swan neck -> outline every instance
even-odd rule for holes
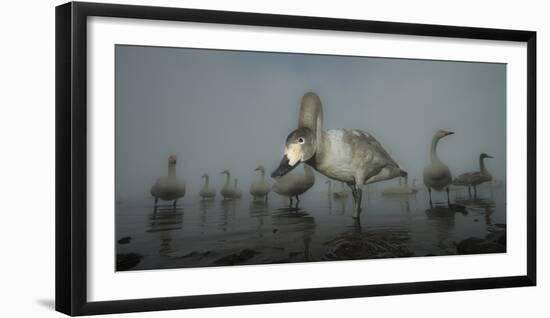
[[[480,172],[484,173],[488,173],[487,172],[484,162],[484,158],[480,156],[479,161],[480,168]]]
[[[439,139],[440,138],[434,137],[431,144],[430,154],[432,163],[436,162],[440,162],[440,161],[437,155],[437,146]]]
[[[265,180],[265,171],[263,168],[261,171],[261,180]]]
[[[169,164],[168,171],[168,176],[171,177],[175,177],[176,175],[176,168],[175,164]]]
[[[308,128],[314,133],[317,145],[317,149],[321,149],[320,145],[322,141],[322,130],[323,114],[321,102],[317,96],[311,95],[304,97],[301,104],[299,118],[299,127],[303,127]]]

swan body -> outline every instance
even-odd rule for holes
[[[304,173],[290,173],[280,177],[277,177],[272,189],[276,193],[282,196],[288,197],[292,207],[292,202],[293,196],[297,201],[297,205],[299,202],[299,195],[303,194],[313,186],[315,182],[315,179],[313,171],[309,166],[304,165]]]
[[[220,193],[224,199],[225,200],[229,199],[233,199],[235,196],[234,187],[230,185],[231,175],[229,170],[225,170],[221,173],[226,175],[226,179],[225,183],[222,188],[221,187]]]
[[[283,176],[301,163],[311,166],[317,171],[331,179],[344,182],[350,187],[354,200],[354,208],[353,217],[358,218],[361,210],[362,190],[363,185],[407,175],[374,137],[363,131],[351,129],[336,129],[323,131],[323,115],[321,102],[316,93],[305,93],[302,99],[300,108],[298,128],[288,135],[283,158],[278,168],[272,173],[272,177]]]
[[[425,167],[423,173],[423,181],[429,192],[430,202],[432,202],[431,197],[431,190],[440,191],[446,190],[447,194],[448,202],[450,205],[449,186],[452,181],[452,175],[449,169],[439,158],[437,154],[437,145],[440,139],[455,133],[444,130],[438,130],[433,137],[430,152],[431,160],[431,164]]]
[[[479,161],[480,171],[472,172],[465,173],[460,175],[453,180],[453,184],[457,186],[467,186],[470,193],[472,186],[477,195],[477,186],[483,183],[488,182],[493,180],[492,176],[487,170],[485,166],[484,159],[487,158],[494,158],[491,156],[485,153],[481,153],[479,157]]]
[[[205,179],[205,183],[201,190],[200,191],[200,195],[202,199],[211,199],[215,197],[216,195],[216,193],[214,189],[209,186],[209,178],[208,174],[205,174],[201,177]]]
[[[155,206],[157,205],[159,199],[166,201],[173,201],[174,207],[176,204],[178,199],[182,198],[185,194],[186,190],[185,185],[176,175],[176,166],[177,158],[175,155],[171,155],[168,159],[168,175],[160,177],[157,180],[150,190],[150,194],[155,198]]]
[[[250,193],[255,201],[258,198],[264,198],[267,203],[267,201],[269,192],[271,191],[271,185],[265,179],[265,168],[261,165],[260,165],[256,167],[255,171],[259,171],[261,172],[261,176],[259,180],[253,183],[250,188]]]

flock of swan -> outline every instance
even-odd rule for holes
[[[363,190],[364,185],[400,177],[400,187],[385,190],[385,194],[412,194],[418,191],[414,179],[412,186],[408,185],[408,173],[401,168],[377,140],[366,132],[354,129],[341,129],[323,130],[323,114],[321,101],[317,94],[309,92],[304,95],[301,102],[297,129],[291,132],[286,139],[283,157],[279,165],[270,175],[274,180],[273,186],[265,179],[265,167],[259,164],[255,170],[261,173],[260,178],[250,186],[250,193],[254,200],[262,200],[266,202],[271,191],[288,198],[291,206],[294,198],[299,203],[299,196],[310,189],[315,183],[314,170],[329,178],[329,195],[338,198],[346,198],[351,191],[354,203],[352,216],[358,219],[360,215]],[[492,176],[485,167],[483,160],[492,157],[484,153],[480,155],[480,171],[465,173],[453,179],[450,169],[437,156],[437,143],[443,138],[454,133],[446,130],[439,130],[434,134],[430,150],[431,163],[423,170],[423,182],[428,190],[431,204],[432,191],[447,191],[447,200],[450,206],[449,188],[451,185],[468,187],[469,192],[472,186],[477,195],[477,185],[492,180]],[[155,207],[159,200],[173,201],[174,207],[178,200],[185,195],[185,185],[176,175],[176,157],[172,155],[168,160],[168,175],[159,178],[149,192],[155,199]],[[241,197],[237,179],[232,180],[230,170],[223,170],[226,179],[220,193],[224,200],[233,200]],[[208,174],[203,174],[204,183],[199,195],[204,199],[212,199],[216,197],[216,190],[210,186]],[[301,163],[303,167],[303,172],[290,172]],[[339,189],[332,188],[332,180],[340,183]],[[345,188],[344,184],[348,186],[349,190]]]

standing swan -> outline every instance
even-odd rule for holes
[[[290,205],[292,208],[293,200],[293,196],[297,200],[296,207],[297,207],[300,201],[299,199],[299,195],[303,194],[313,186],[315,182],[315,179],[313,171],[309,166],[304,165],[304,174],[297,173],[287,174],[283,176],[277,178],[276,182],[273,186],[273,191],[281,196],[285,196],[289,198]]]
[[[304,95],[301,102],[299,117],[298,128],[288,135],[284,152],[284,156],[278,168],[272,173],[272,177],[283,176],[294,168],[300,163],[304,163],[312,167],[322,174],[332,179],[347,183],[351,189],[354,201],[353,218],[359,218],[361,210],[362,188],[364,184],[371,183],[407,175],[383,148],[377,140],[369,134],[359,130],[339,129],[323,131],[323,118],[322,105],[320,99],[315,93],[309,92]]]
[[[202,177],[203,178],[205,179],[205,183],[203,187],[200,191],[200,195],[202,199],[211,199],[215,197],[216,195],[215,190],[209,187],[209,178],[208,174],[203,174]]]
[[[434,135],[432,141],[430,150],[431,164],[424,168],[423,177],[423,181],[429,192],[430,206],[432,203],[431,190],[442,191],[445,189],[447,193],[448,205],[450,206],[449,186],[452,181],[452,176],[448,167],[439,160],[437,153],[437,145],[440,139],[449,135],[454,134],[454,132],[443,130],[438,130]]]
[[[176,174],[176,166],[177,158],[174,154],[168,157],[168,175],[158,178],[156,182],[152,187],[150,191],[151,195],[155,198],[155,207],[157,206],[159,198],[166,201],[173,201],[173,206],[175,207],[178,199],[184,196],[186,191],[185,184],[179,180]]]
[[[224,199],[233,199],[234,197],[234,193],[233,188],[230,184],[231,175],[229,170],[225,170],[220,173],[226,175],[226,181],[220,192]]]
[[[257,181],[252,184],[250,188],[250,193],[253,197],[254,202],[257,198],[264,198],[265,202],[269,201],[268,200],[268,195],[271,189],[271,187],[269,183],[265,180],[265,170],[264,166],[260,165],[258,165],[255,170],[255,171],[259,171],[261,172],[261,176],[260,180]]]
[[[471,187],[475,188],[474,189],[474,195],[477,196],[477,185],[487,182],[492,181],[492,176],[487,170],[484,163],[484,158],[494,158],[486,153],[481,153],[479,157],[479,161],[480,171],[476,172],[472,172],[466,173],[460,175],[454,179],[453,184],[459,186],[467,186],[470,197],[471,195]]]

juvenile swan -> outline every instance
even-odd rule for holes
[[[492,181],[492,176],[487,170],[484,163],[484,158],[494,158],[486,153],[481,153],[479,157],[479,161],[480,171],[465,173],[460,175],[454,179],[453,184],[459,186],[467,186],[469,194],[471,195],[471,187],[475,188],[474,189],[474,193],[477,197],[477,185],[487,182]]]
[[[253,197],[253,200],[264,198],[265,202],[269,201],[268,200],[268,195],[271,190],[271,186],[265,179],[265,170],[264,166],[260,165],[258,165],[255,170],[256,171],[261,171],[261,175],[260,180],[259,180],[253,183],[250,188],[250,193]]]
[[[440,139],[449,135],[454,134],[454,132],[443,130],[438,130],[434,135],[432,140],[430,152],[431,164],[424,168],[423,177],[423,182],[428,189],[430,202],[432,204],[431,190],[441,191],[445,190],[447,194],[448,203],[450,207],[449,185],[452,183],[452,176],[448,167],[438,158],[437,151],[437,145]]]
[[[209,178],[208,174],[203,174],[202,177],[203,178],[205,179],[205,183],[201,190],[200,191],[200,195],[202,199],[211,199],[215,197],[216,195],[215,190],[209,186]]]
[[[353,217],[358,219],[361,211],[362,185],[407,175],[383,148],[377,140],[369,134],[359,130],[339,129],[323,131],[323,118],[322,105],[319,97],[314,93],[309,92],[304,95],[301,102],[299,117],[298,128],[289,134],[286,140],[286,146],[284,150],[284,156],[278,168],[272,173],[272,177],[283,176],[294,168],[300,163],[304,163],[312,167],[322,174],[332,179],[347,183],[351,189],[354,200]]]
[[[299,173],[295,173],[287,174],[277,178],[275,183],[272,188],[274,192],[282,196],[285,196],[289,198],[290,205],[292,208],[293,200],[294,196],[296,200],[296,208],[300,202],[299,195],[303,194],[313,186],[315,182],[315,179],[313,171],[309,166],[304,165],[304,174]]]
[[[231,175],[229,170],[225,170],[220,173],[226,175],[226,180],[224,185],[221,189],[220,192],[224,199],[232,199],[234,198],[234,194],[233,187],[230,185]]]
[[[173,205],[176,206],[177,200],[185,195],[186,189],[184,183],[180,181],[176,175],[176,166],[177,158],[174,154],[168,157],[168,175],[158,178],[156,182],[152,187],[150,191],[151,195],[155,198],[155,207],[157,206],[159,198],[166,201],[173,201]]]

